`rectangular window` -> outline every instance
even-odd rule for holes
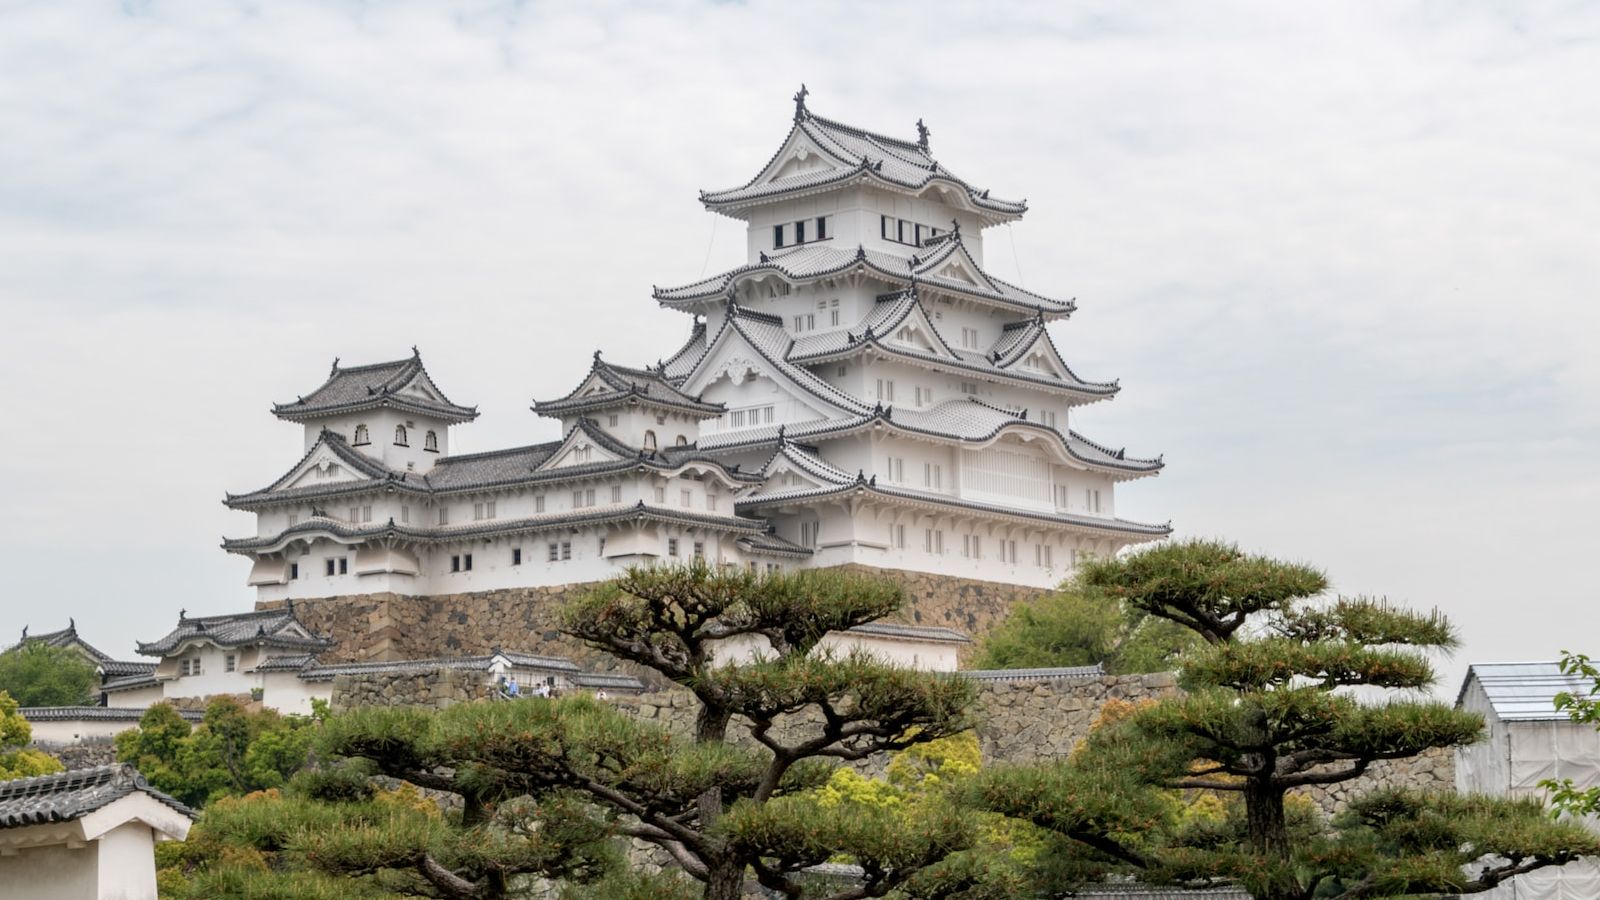
[[[559,547],[557,543],[548,543],[548,561],[557,561],[559,558]]]
[[[896,240],[902,243],[906,243],[907,222],[904,220],[896,220]]]
[[[816,240],[824,240],[828,238],[828,217],[817,217],[816,222]]]
[[[1053,411],[1041,410],[1039,414],[1040,418],[1040,423],[1048,427],[1055,428],[1057,422],[1056,413]]]
[[[232,672],[236,671],[237,663],[237,658],[235,654],[226,654],[224,658],[224,664],[225,672]]]
[[[613,485],[610,489],[610,503],[620,503],[622,499],[622,489],[620,485]]]
[[[571,541],[562,541],[560,548],[561,554],[560,558],[564,561],[571,559]]]
[[[595,489],[591,488],[584,491],[585,506],[593,506],[595,503]]]
[[[1101,492],[1097,488],[1093,493],[1093,510],[1097,513],[1101,512]]]
[[[677,538],[669,538],[667,541],[667,554],[671,557],[677,557],[679,550],[679,542]]]
[[[605,554],[606,538],[602,536],[599,537],[597,546],[598,550],[598,556],[603,558]]]
[[[347,520],[352,523],[356,523],[362,520],[359,519],[360,511],[358,507],[351,507],[348,511],[348,515]]]
[[[905,525],[889,525],[890,542],[891,546],[897,549],[905,549]]]
[[[486,502],[486,518],[493,519],[497,517],[496,501],[491,500]]]
[[[448,507],[440,507],[438,510],[438,525],[448,525]]]
[[[960,388],[962,393],[968,395],[976,395],[979,389],[977,383],[964,381],[960,383]]]
[[[581,508],[583,504],[583,492],[580,490],[574,490],[572,496],[572,506],[574,509]]]
[[[608,424],[610,427],[614,427],[618,426],[619,418],[617,414],[610,414],[608,417]]]
[[[409,523],[410,519],[409,514],[409,505],[402,505],[400,509],[400,520],[402,524]]]
[[[705,546],[703,542],[697,541],[693,543],[693,559],[699,562],[703,562],[705,558]]]
[[[362,522],[372,522],[373,508],[369,505],[362,507]]]
[[[666,488],[663,486],[656,486],[654,492],[655,503],[665,504],[665,498]]]
[[[511,565],[516,566],[521,564],[522,560],[522,550],[519,546],[512,549],[511,556]]]
[[[794,223],[795,233],[795,242],[797,244],[806,242],[806,222],[804,220]]]
[[[296,581],[299,577],[299,568],[298,563],[290,563],[290,571],[289,578]]]
[[[743,427],[745,423],[746,414],[744,410],[735,410],[730,415],[730,422],[732,427],[737,428]]]
[[[889,239],[889,226],[890,218],[885,215],[880,215],[880,238]]]
[[[288,514],[287,521],[288,525],[292,527],[299,522],[299,514],[292,512]]]
[[[820,529],[820,522],[802,522],[800,531],[802,547],[816,548]]]
[[[836,376],[841,378],[846,376],[848,373],[848,365],[839,365],[836,370]]]
[[[480,502],[473,505],[473,514],[474,520],[482,520],[485,516],[484,504]]]
[[[457,572],[461,571],[462,560],[460,555],[452,555],[451,560],[451,572]]]
[[[840,312],[837,308],[830,311],[830,326],[836,326],[840,325]]]
[[[681,506],[688,507],[692,505],[692,498],[691,491],[687,490],[681,490],[680,494],[681,498]]]
[[[545,510],[545,495],[541,494],[535,496],[535,513],[543,513]]]
[[[1017,563],[1017,555],[1016,542],[1013,540],[1008,540],[1003,545],[1003,553],[1011,564]]]
[[[706,510],[713,511],[717,510],[718,504],[718,494],[708,491],[706,499]]]
[[[876,379],[876,399],[885,403],[892,403],[894,400],[895,386],[893,380],[885,379]]]
[[[336,560],[332,558],[327,558],[325,561],[325,576],[332,576],[336,574]]]
[[[347,557],[343,557],[338,559],[338,571],[340,575],[348,574],[348,565],[349,561]]]
[[[775,225],[773,228],[773,245],[775,249],[784,247],[784,225]]]
[[[923,226],[919,224],[914,226],[914,241],[919,247],[922,243],[923,239]]]

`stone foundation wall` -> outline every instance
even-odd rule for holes
[[[441,708],[457,703],[469,702],[486,698],[488,694],[482,673],[448,669],[420,673],[376,673],[356,676],[342,675],[334,678],[331,705],[334,712],[370,706],[409,706]]]
[[[570,657],[600,671],[623,669],[615,660],[559,635],[557,617],[564,602],[593,587],[593,583],[569,584],[421,597],[387,593],[293,600],[297,616],[309,629],[334,641],[335,646],[320,656],[327,662],[386,660],[485,654],[497,647]],[[1036,588],[921,573],[852,565],[846,568],[886,578],[900,585],[907,594],[907,606],[894,618],[908,623],[953,628],[979,640],[1019,601],[1042,593]],[[284,601],[262,601],[256,608],[280,608]]]
[[[92,768],[116,762],[116,749],[111,737],[97,737],[82,740],[74,743],[35,742],[31,747],[48,753],[58,759],[67,770],[74,770]]]

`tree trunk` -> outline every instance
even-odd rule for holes
[[[1252,850],[1270,860],[1286,862],[1290,856],[1290,844],[1284,807],[1285,790],[1266,779],[1250,778],[1243,794],[1247,816],[1248,835]],[[1285,869],[1283,875],[1255,891],[1256,900],[1296,900],[1303,894],[1298,879]]]
[[[741,900],[743,894],[744,866],[739,863],[725,860],[710,865],[703,895],[704,900]]]

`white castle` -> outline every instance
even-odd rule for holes
[[[267,488],[226,498],[229,507],[256,513],[256,535],[224,541],[224,548],[253,560],[249,581],[262,601],[375,593],[432,595],[596,581],[631,565],[696,559],[762,570],[855,564],[1033,586],[1053,586],[1083,558],[1168,535],[1170,528],[1116,517],[1115,484],[1158,473],[1162,465],[1092,441],[1069,428],[1073,407],[1114,397],[1117,383],[1084,381],[1061,359],[1046,326],[1071,314],[1074,303],[1040,296],[984,271],[983,229],[1020,219],[1027,207],[970,185],[932,157],[926,127],[910,142],[849,126],[809,112],[802,87],[788,136],[760,172],[742,187],[700,194],[705,208],[747,224],[748,263],[710,279],[653,292],[658,303],[694,317],[687,342],[655,366],[626,367],[600,359],[570,394],[532,405],[535,413],[561,421],[561,441],[484,453],[450,455],[450,430],[478,414],[446,397],[419,358],[331,370],[324,384],[273,412],[305,427],[305,457]]]

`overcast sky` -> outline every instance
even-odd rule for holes
[[[574,387],[595,347],[619,362],[652,362],[680,344],[689,319],[654,306],[650,286],[680,284],[742,262],[740,224],[702,211],[695,192],[744,183],[783,139],[801,80],[817,113],[910,138],[924,117],[936,158],[972,182],[1031,204],[1023,221],[984,233],[994,274],[1080,305],[1053,333],[1079,375],[1123,381],[1118,399],[1086,408],[1073,424],[1096,440],[1168,459],[1166,472],[1119,492],[1119,513],[1325,567],[1337,589],[1446,610],[1460,625],[1465,647],[1443,666],[1450,695],[1467,662],[1549,658],[1565,647],[1600,652],[1592,566],[1600,554],[1600,125],[1600,6],[1592,3],[694,3],[471,4],[127,3],[0,3],[0,395],[9,490],[0,524],[0,640],[77,621],[89,641],[120,656],[166,632],[178,614],[249,609],[248,562],[217,549],[221,536],[251,534],[253,517],[221,506],[222,493],[263,487],[300,457],[300,427],[273,419],[268,407],[317,387],[335,355],[349,364],[403,357],[415,343],[451,399],[480,405],[480,421],[457,430],[457,450],[486,450],[556,437],[526,406]]]

